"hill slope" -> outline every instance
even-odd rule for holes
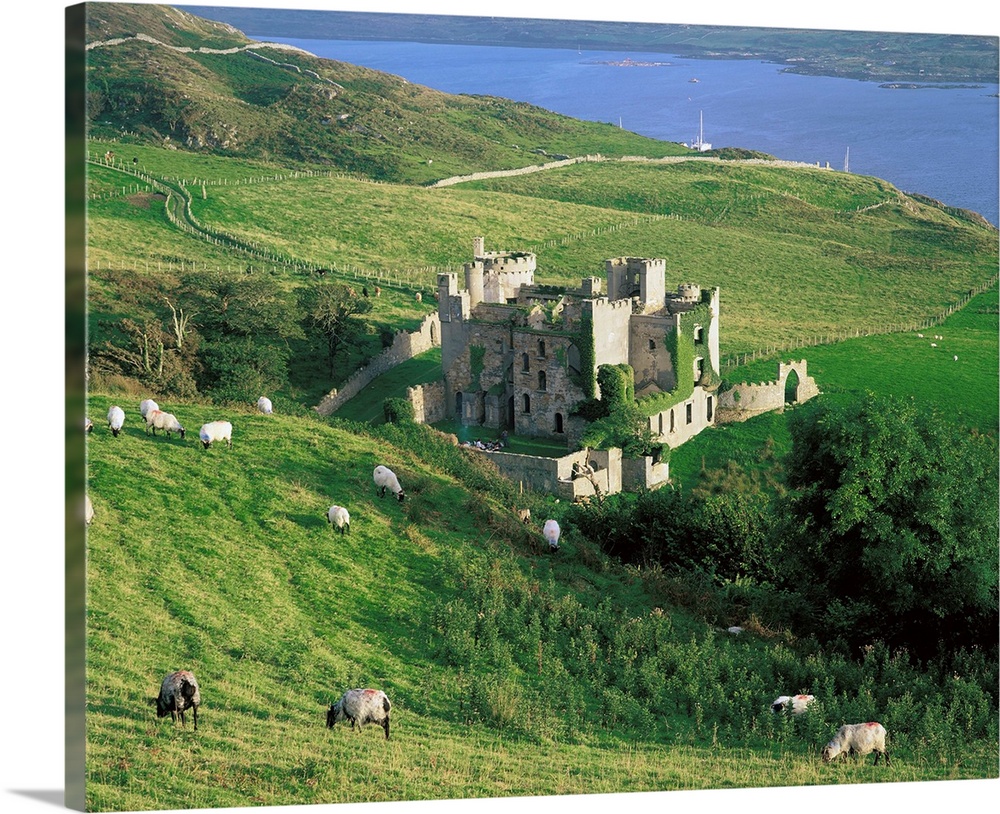
[[[538,519],[563,507],[517,491],[476,458],[423,429],[386,428],[373,436],[355,426],[230,408],[235,445],[204,450],[192,436],[218,409],[190,403],[166,403],[189,429],[187,440],[144,435],[129,396],[115,395],[128,414],[124,432],[115,439],[101,421],[113,397],[91,393],[88,409],[99,425],[88,440],[89,485],[97,515],[89,530],[87,677],[89,810],[108,810],[495,796],[995,776],[995,705],[971,680],[941,684],[876,647],[858,664],[800,647],[766,630],[740,639],[722,638],[683,606],[719,625],[738,621],[701,586],[613,565],[568,526],[557,558],[530,552],[539,531],[521,526],[512,509],[526,501]],[[895,733],[892,774],[865,765],[823,766],[816,754],[838,720],[877,716]],[[391,741],[374,727],[353,735],[343,726],[325,730],[325,707],[351,685],[384,688],[394,703]],[[191,668],[201,681],[203,701],[197,732],[157,717],[148,703],[167,671]],[[775,688],[815,691],[825,699],[821,712],[800,725],[769,712]],[[377,461],[390,464],[409,495],[404,503],[376,498],[370,472]],[[323,515],[333,501],[350,508],[351,534],[333,533]],[[939,710],[931,717],[914,716],[913,708]]]
[[[91,135],[154,144],[171,144],[224,155],[266,159],[292,166],[331,166],[377,178],[420,183],[458,174],[523,166],[538,161],[534,150],[573,155],[589,150],[610,155],[670,155],[690,152],[679,145],[646,138],[606,124],[583,122],[529,105],[499,98],[448,95],[381,72],[317,57],[297,49],[254,42],[236,30],[167,6],[88,3],[88,122]]]

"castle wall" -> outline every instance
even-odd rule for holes
[[[573,337],[534,331],[514,329],[512,333],[513,346],[512,382],[510,395],[513,399],[514,429],[517,434],[536,437],[566,438],[571,410],[584,398],[582,389],[572,380],[569,365]]]
[[[341,388],[331,390],[314,409],[321,415],[328,416],[332,414],[376,378],[394,367],[440,344],[441,340],[441,326],[438,314],[429,314],[423,321],[420,328],[414,332],[398,331],[393,339],[393,343],[364,367],[359,369],[347,379]]]
[[[648,418],[648,426],[658,442],[664,443],[674,449],[717,422],[718,404],[716,393],[707,391],[700,387],[695,387],[689,398]]]
[[[406,397],[413,407],[414,411],[414,422],[430,424],[446,419],[445,387],[443,382],[434,382],[407,388]]]
[[[594,353],[594,364],[595,370],[602,364],[620,364],[629,362],[630,321],[632,316],[632,304],[630,300],[609,301],[606,297],[589,301],[595,342]]]
[[[677,384],[677,378],[672,357],[666,345],[667,331],[676,331],[675,322],[672,317],[636,315],[632,317],[630,324],[629,350],[628,361],[635,373],[635,389],[637,397],[655,391],[667,392],[674,390]]]
[[[795,362],[778,363],[778,376],[776,380],[762,383],[741,383],[720,394],[717,421],[721,423],[730,423],[743,421],[766,412],[783,410],[790,395],[793,402],[804,402],[821,393],[814,379],[808,375],[806,359]],[[799,383],[793,393],[786,394],[789,376],[794,371]]]

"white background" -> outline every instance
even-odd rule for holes
[[[65,3],[48,0],[17,0],[4,6],[4,50],[0,68],[3,152],[2,217],[3,252],[0,256],[0,343],[5,396],[0,399],[0,444],[2,559],[3,642],[0,651],[3,680],[0,696],[0,807],[5,812],[48,812],[63,804],[63,429],[64,425],[63,282],[63,56]],[[505,0],[417,0],[409,5],[399,0],[273,0],[269,2],[218,0],[203,5],[245,6],[589,19],[989,35],[1000,35],[1000,4],[987,0],[962,3],[841,0],[831,3],[718,0],[708,3],[624,0],[603,4],[587,0]],[[627,807],[640,814],[674,808],[710,813],[742,808],[779,812],[839,808],[964,812],[993,811],[1000,796],[1000,781],[986,780],[758,790],[744,790],[310,807],[317,814],[422,814],[429,811],[533,814],[553,809]],[[244,814],[262,809],[229,809]]]

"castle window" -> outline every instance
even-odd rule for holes
[[[545,342],[544,340],[538,340],[538,357],[545,357],[546,353]]]
[[[706,402],[707,418],[708,421],[711,422],[713,418],[713,402],[712,397],[708,397]]]
[[[523,413],[527,414],[530,413],[530,396],[527,394],[523,394]]]
[[[555,422],[555,432],[560,434],[564,432],[563,421],[563,417],[561,413],[556,413],[554,418]]]
[[[648,342],[648,347],[650,351],[654,351],[656,348],[656,344],[654,340],[650,339]]]
[[[686,403],[686,424],[690,425],[693,420],[693,403]]]
[[[663,415],[661,412],[658,417],[658,434],[662,436],[664,431],[664,426]]]
[[[694,380],[696,385],[701,378],[704,372],[704,359],[700,357],[697,357],[694,363],[694,371],[693,369]]]
[[[670,424],[669,431],[674,434],[675,431],[675,414],[673,410],[670,410]]]
[[[526,372],[530,371],[530,366],[529,357],[528,353],[522,353],[522,370]]]
[[[545,371],[538,371],[538,389],[542,391],[546,390],[546,376]]]
[[[704,340],[703,335],[703,327],[697,324],[694,328],[693,338],[695,344],[702,344]]]

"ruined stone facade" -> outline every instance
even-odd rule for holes
[[[769,411],[782,411],[787,404],[803,402],[820,394],[819,389],[814,379],[808,375],[806,359],[794,362],[778,363],[778,374],[775,380],[763,383],[743,383],[734,385],[719,395],[717,421],[721,423],[741,422]]]
[[[586,425],[572,414],[581,402],[597,396],[596,372],[601,364],[629,364],[635,372],[636,397],[663,394],[664,410],[650,418],[650,426],[660,441],[675,447],[713,423],[714,395],[706,384],[719,376],[719,288],[706,290],[687,284],[667,293],[665,260],[623,257],[606,260],[606,294],[598,277],[583,278],[580,288],[566,290],[535,284],[536,257],[525,252],[486,252],[482,237],[474,241],[473,261],[464,265],[464,288],[454,273],[438,275],[438,298],[446,415],[464,423],[529,436],[564,439],[570,447]]]

